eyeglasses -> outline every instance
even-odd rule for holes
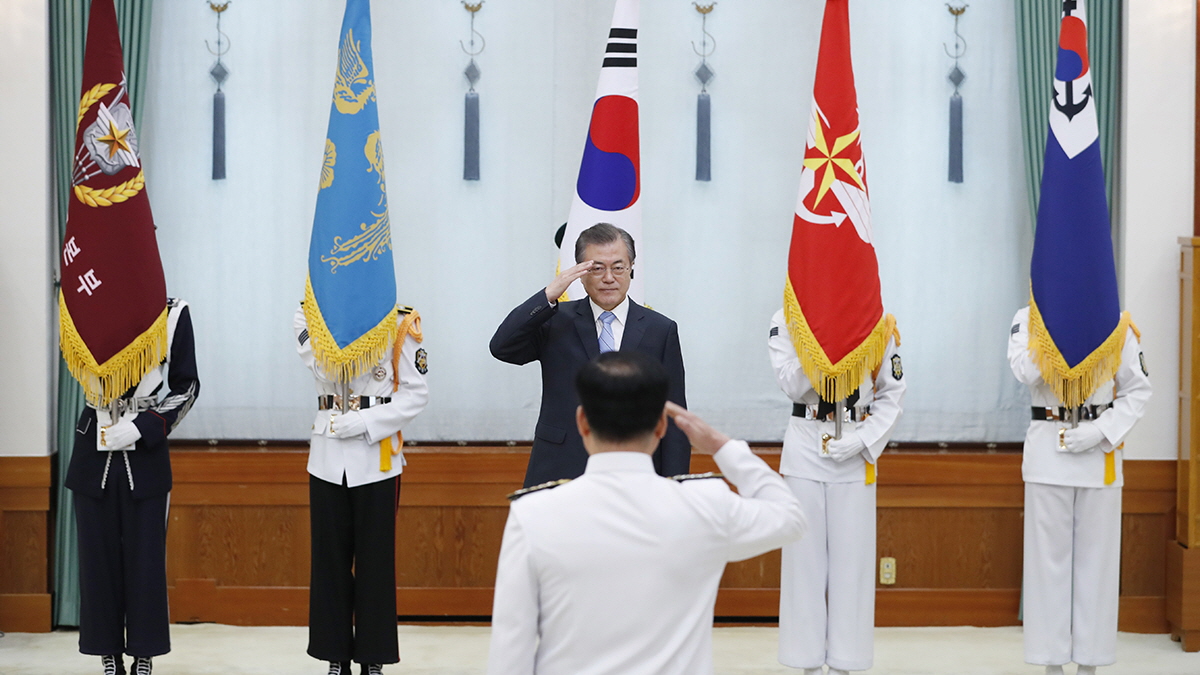
[[[591,267],[589,274],[594,277],[603,277],[607,272],[611,272],[614,277],[620,278],[626,276],[630,271],[631,267],[618,263],[609,267],[602,264],[596,264]]]

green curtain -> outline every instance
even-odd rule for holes
[[[55,240],[60,250],[65,229],[70,195],[70,182],[88,17],[90,0],[53,0],[50,4],[50,27],[52,135],[52,153],[56,214]],[[84,404],[82,390],[60,359],[56,411],[56,432],[57,454],[55,481],[56,502],[53,563],[54,621],[55,626],[77,626],[79,619],[79,593],[77,543],[72,494],[63,485],[71,455],[75,425]],[[135,124],[139,119],[146,77],[152,0],[114,0]]]
[[[1057,42],[1062,2],[1058,0],[1016,0],[1016,30],[1022,127],[1031,211],[1035,227],[1046,141],[1052,79],[1057,57]],[[1106,187],[1114,244],[1119,244],[1118,219],[1119,142],[1121,83],[1121,23],[1124,0],[1092,0],[1087,6],[1089,60],[1098,119],[1099,137],[1106,179]]]

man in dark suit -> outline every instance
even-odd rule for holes
[[[497,359],[520,366],[538,359],[542,368],[542,402],[524,485],[528,487],[557,479],[579,477],[584,471],[588,456],[574,421],[579,400],[573,383],[580,368],[603,351],[639,351],[661,362],[668,372],[670,383],[668,399],[686,408],[683,364],[676,322],[627,298],[636,253],[634,241],[626,231],[603,222],[583,231],[574,245],[577,265],[562,271],[550,284],[510,312],[498,328],[490,343],[491,354]],[[652,458],[656,472],[664,477],[688,473],[690,462],[690,445],[685,435],[672,422]],[[577,278],[589,297],[569,302],[557,301]]]

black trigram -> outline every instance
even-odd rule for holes
[[[637,29],[621,28],[611,28],[606,50],[606,54],[601,67],[637,67],[637,61],[636,55],[637,51]]]

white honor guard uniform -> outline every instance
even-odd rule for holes
[[[1023,605],[1025,661],[1031,664],[1053,666],[1073,662],[1090,667],[1115,663],[1120,565],[1122,458],[1121,442],[1142,416],[1152,389],[1136,333],[1131,327],[1127,332],[1116,379],[1100,384],[1078,413],[1081,427],[1094,424],[1099,441],[1094,445],[1073,451],[1060,446],[1060,430],[1071,428],[1067,414],[1029,355],[1028,306],[1015,313],[1007,353],[1015,377],[1030,388],[1033,410],[1024,445],[1022,471],[1025,487]]]
[[[489,675],[700,675],[713,672],[711,631],[717,587],[726,563],[760,555],[804,534],[805,516],[781,478],[741,441],[729,441],[713,456],[720,470],[740,491],[735,495],[720,478],[677,481],[656,475],[650,455],[633,452],[607,452],[590,455],[584,475],[557,488],[524,495],[512,503],[504,535],[497,572],[488,670]]]
[[[309,457],[312,552],[308,654],[318,659],[343,664],[342,673],[348,673],[350,660],[363,664],[387,664],[399,661],[396,627],[395,580],[395,513],[399,497],[399,478],[404,466],[401,430],[423,410],[428,400],[426,351],[420,347],[420,324],[398,336],[400,354],[395,344],[381,361],[349,383],[349,411],[342,414],[342,387],[326,375],[314,357],[302,306],[293,317],[298,353],[315,378],[318,410],[312,428]],[[405,308],[396,319],[402,322],[413,310]]]
[[[803,540],[782,547],[779,662],[790,667],[812,669],[823,666],[848,671],[869,669],[873,662],[875,534],[876,518],[875,462],[884,449],[899,420],[906,383],[896,345],[890,339],[878,373],[864,377],[857,402],[848,407],[842,426],[843,438],[856,433],[866,448],[842,462],[822,453],[823,435],[836,433],[832,413],[819,416],[821,401],[801,367],[781,309],[772,318],[768,343],[773,369],[781,389],[794,402],[793,413],[785,433],[780,471],[808,517],[810,532]]]

